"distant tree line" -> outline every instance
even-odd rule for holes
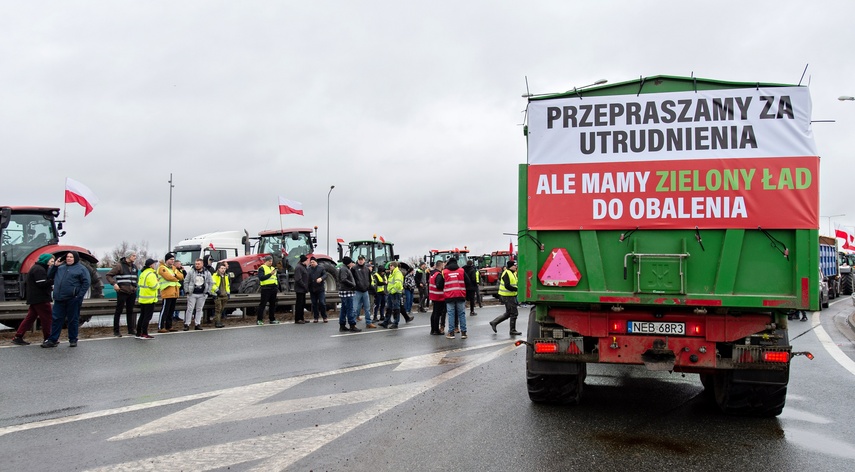
[[[147,240],[140,243],[130,243],[126,241],[122,241],[121,243],[105,254],[99,259],[98,267],[107,268],[113,267],[127,252],[132,251],[137,254],[136,265],[140,268],[147,258],[158,260],[159,256],[155,253],[149,250]]]

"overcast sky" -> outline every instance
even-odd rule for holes
[[[655,75],[695,76],[723,80],[798,84],[807,63],[814,120],[836,120],[813,125],[821,162],[821,215],[839,215],[832,222],[855,226],[855,102],[836,100],[839,95],[854,95],[855,1],[733,1],[701,2],[676,1],[303,1],[0,1],[0,151],[3,163],[0,204],[62,206],[66,176],[88,185],[101,201],[85,219],[82,207],[69,205],[66,242],[91,248],[99,257],[122,241],[147,243],[160,256],[167,250],[170,172],[174,178],[172,242],[209,231],[278,228],[277,195],[303,202],[305,217],[286,215],[284,226],[319,226],[319,252],[326,252],[327,198],[330,187],[330,248],[338,236],[347,240],[383,235],[406,260],[432,249],[468,246],[476,254],[505,248],[517,225],[517,165],[527,159],[522,127],[527,75],[531,93],[556,92],[606,79],[613,83]],[[821,233],[828,233],[828,218],[820,218]]]

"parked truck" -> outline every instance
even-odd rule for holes
[[[207,233],[183,240],[177,243],[172,251],[175,255],[177,261],[181,262],[185,266],[192,266],[196,259],[202,259],[209,258],[212,263],[229,258],[233,258],[245,254],[249,238],[247,231],[232,230]]]
[[[62,230],[62,221],[57,221],[60,210],[57,208],[28,206],[0,206],[0,274],[3,284],[3,289],[0,293],[0,301],[14,301],[26,299],[26,275],[41,254],[49,253],[58,258],[63,257],[70,251],[78,251],[82,263],[89,270],[91,278],[89,298],[103,298],[103,285],[95,269],[98,259],[88,250],[82,247],[60,244],[59,238],[66,233]],[[17,327],[24,318],[3,321],[8,326]],[[81,322],[87,321],[89,317],[81,317]]]
[[[828,295],[829,299],[833,299],[837,297],[841,294],[841,290],[838,243],[835,237],[819,236],[819,248],[820,268],[822,275],[826,280],[828,287]]]
[[[785,405],[791,360],[795,354],[789,342],[787,311],[819,309],[818,190],[819,162],[810,127],[810,96],[806,87],[753,82],[739,83],[687,77],[656,76],[564,93],[528,96],[527,163],[519,166],[519,301],[533,304],[528,326],[526,372],[529,397],[534,402],[569,404],[581,401],[588,363],[644,366],[649,370],[696,374],[722,412],[758,416],[778,416]]]
[[[840,282],[840,294],[849,295],[855,293],[855,274],[853,274],[853,267],[855,267],[855,254],[839,251],[838,252],[838,266]]]

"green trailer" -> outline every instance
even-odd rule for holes
[[[696,374],[723,412],[759,416],[777,416],[784,407],[792,352],[787,331],[788,310],[819,310],[818,195],[819,161],[810,129],[810,98],[805,87],[763,83],[737,83],[695,78],[659,76],[564,93],[529,97],[527,126],[528,162],[519,167],[519,301],[534,304],[529,318],[526,368],[530,400],[545,403],[577,403],[581,398],[588,363],[639,365],[654,370]]]

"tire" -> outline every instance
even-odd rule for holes
[[[530,400],[535,403],[558,405],[574,405],[580,402],[586,375],[586,363],[578,363],[578,374],[572,375],[562,375],[558,374],[552,375],[534,374],[529,371],[529,361],[533,355],[533,349],[532,345],[526,345],[526,373],[527,387]],[[529,317],[527,337],[530,343],[534,338],[533,334],[538,331],[535,314],[535,307],[532,307]]]
[[[821,308],[829,308],[830,304],[830,294],[829,296],[829,300],[827,300],[823,302],[822,299],[822,294],[821,291],[819,295],[821,303]]]
[[[104,298],[103,291],[103,284],[99,277],[96,269],[93,264],[85,260],[81,260],[80,263],[88,269],[90,276],[90,283],[89,298]]]
[[[319,263],[327,273],[327,276],[324,281],[325,289],[325,293],[333,293],[338,291],[337,285],[337,270],[334,264],[328,261],[322,260]]]
[[[714,374],[714,400],[722,412],[732,415],[762,417],[774,417],[780,415],[785,405],[787,390],[787,385],[741,384],[737,384],[732,381],[733,371],[722,371]]]
[[[238,289],[238,293],[259,293],[260,289],[260,282],[258,276],[251,276],[246,279],[242,281]]]
[[[840,273],[840,293],[847,295],[851,295],[853,292],[853,275],[850,271],[849,273]]]

